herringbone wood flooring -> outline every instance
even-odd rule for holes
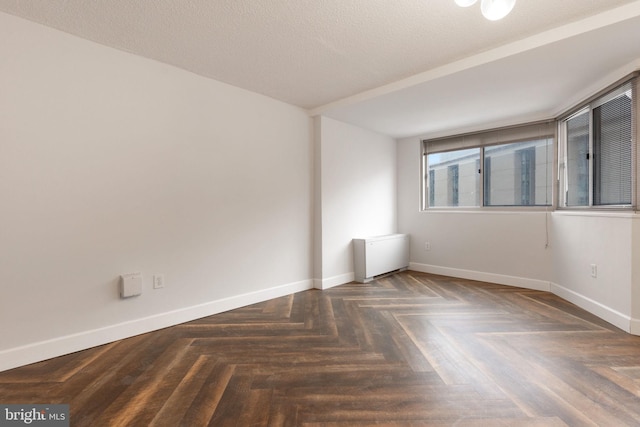
[[[333,426],[337,425],[438,426],[613,426],[640,425],[640,338],[625,333],[549,293],[405,271],[367,284],[349,284],[324,291],[310,290],[47,361],[0,373],[0,403],[70,403],[72,426]]]

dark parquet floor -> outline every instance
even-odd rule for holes
[[[368,284],[349,284],[323,291],[309,290],[43,362],[0,373],[0,403],[70,403],[72,426],[383,426],[640,426],[640,338],[623,332],[550,293],[418,273],[409,271],[382,278]]]

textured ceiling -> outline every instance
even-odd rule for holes
[[[433,99],[415,99],[416,93],[405,93],[410,99],[400,96],[411,86],[403,83],[397,93],[390,90],[394,83],[485,54],[490,55],[503,47],[566,24],[586,19],[621,6],[633,12],[631,18],[640,15],[640,0],[518,0],[512,13],[502,21],[492,22],[482,18],[478,5],[468,8],[457,7],[452,0],[191,0],[0,0],[0,10],[109,46],[174,65],[192,72],[266,95],[303,108],[370,127],[381,119],[369,115],[374,101],[387,101],[386,108],[396,105],[396,112],[409,105],[434,103]],[[436,129],[391,122],[374,130],[398,136],[414,132],[443,130],[442,126]],[[457,80],[447,81],[448,73],[440,73],[441,89]],[[404,113],[425,120],[415,109]],[[379,87],[387,87],[377,96],[372,96]],[[385,107],[375,105],[374,111],[384,112]],[[491,120],[485,115],[475,120]],[[629,44],[640,45],[637,38]],[[520,54],[527,49],[520,49],[513,54]],[[457,89],[452,85],[449,94]],[[466,123],[446,124],[460,126]]]

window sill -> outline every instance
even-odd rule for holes
[[[613,210],[601,209],[568,209],[559,209],[552,212],[553,216],[570,216],[593,217],[627,218],[636,219],[640,218],[637,211],[630,208],[622,210],[622,209]]]
[[[452,207],[430,208],[421,210],[420,213],[435,214],[493,214],[491,215],[500,214],[536,214],[548,212],[552,212],[553,208],[550,206],[534,206],[520,207],[514,206],[512,207],[498,206],[492,207],[458,207],[456,208]]]

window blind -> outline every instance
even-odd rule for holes
[[[464,134],[441,138],[434,139],[430,139],[423,141],[425,155],[441,152],[477,147],[503,144],[507,143],[555,137],[556,123],[553,119],[548,121],[532,123],[524,125],[501,128],[480,132]]]
[[[631,172],[632,162],[632,92],[631,85],[629,82],[618,90],[616,96],[593,109],[593,205],[627,205],[632,203],[632,176]]]

